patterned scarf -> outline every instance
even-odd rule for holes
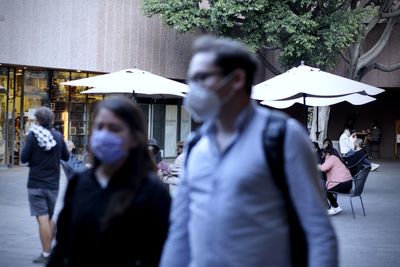
[[[38,142],[38,144],[44,151],[48,151],[52,149],[55,145],[56,147],[56,142],[53,137],[49,130],[41,126],[36,125],[32,125],[30,129],[34,134]]]

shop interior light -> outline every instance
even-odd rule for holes
[[[80,73],[82,71],[80,70],[76,70],[76,72]]]

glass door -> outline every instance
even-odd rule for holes
[[[7,155],[6,151],[7,141],[6,143],[7,137],[7,97],[8,77],[8,72],[7,68],[0,68],[0,166],[3,166],[7,164],[7,159],[6,161]]]
[[[86,154],[87,134],[88,127],[87,126],[87,96],[80,93],[88,87],[79,86],[70,86],[69,89],[69,139],[75,144],[76,152],[81,158]],[[88,77],[88,73],[72,72],[71,75],[71,80],[86,78]]]

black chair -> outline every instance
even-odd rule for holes
[[[353,185],[351,190],[349,193],[345,193],[337,192],[332,190],[328,190],[328,192],[334,193],[336,195],[344,195],[349,196],[353,217],[355,219],[355,215],[352,200],[353,197],[359,197],[360,199],[363,211],[363,215],[366,216],[362,198],[362,194],[366,180],[371,170],[370,166],[364,168],[352,178]],[[331,181],[330,183],[334,183],[338,184],[338,182]]]

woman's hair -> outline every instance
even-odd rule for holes
[[[110,97],[99,103],[95,110],[94,117],[97,116],[100,110],[105,109],[111,112],[117,117],[127,124],[132,138],[137,142],[136,147],[131,149],[127,159],[123,165],[114,175],[111,179],[111,183],[116,184],[124,188],[113,195],[103,218],[103,227],[107,227],[114,217],[122,215],[130,205],[141,182],[149,177],[150,174],[156,172],[156,167],[148,149],[147,144],[147,136],[143,114],[139,107],[128,99],[121,97]],[[94,169],[98,168],[100,161],[93,155],[94,161]]]
[[[325,138],[323,142],[323,144],[327,143],[331,146],[333,146],[333,144],[331,140],[332,139],[326,138]]]
[[[40,107],[35,111],[34,115],[39,125],[45,128],[50,128],[54,117],[54,114],[49,108],[45,107]]]
[[[327,147],[322,149],[322,151],[324,154],[328,154],[329,152],[330,155],[334,155],[333,148],[330,146]]]

